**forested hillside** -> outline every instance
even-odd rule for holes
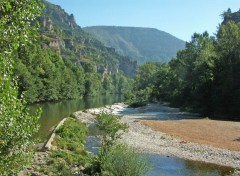
[[[129,57],[121,56],[115,52],[113,48],[106,47],[101,43],[85,32],[76,23],[73,15],[67,14],[60,6],[54,5],[44,0],[43,1],[45,7],[42,15],[38,20],[40,24],[38,40],[27,46],[23,45],[19,48],[16,54],[15,67],[14,73],[18,80],[20,94],[23,94],[29,103],[44,101],[54,101],[64,99],[70,99],[85,96],[110,93],[122,93],[129,87],[127,77],[131,77],[134,76],[136,68],[136,61],[134,61]]]
[[[82,28],[91,34],[106,45],[106,46],[115,48],[118,53],[122,55],[134,57],[138,61],[139,65],[148,61],[151,62],[155,62],[159,61],[164,62],[168,62],[171,58],[176,57],[177,51],[183,49],[185,42],[165,32],[152,28],[128,27],[104,26],[95,26],[91,27]]]
[[[169,101],[172,105],[184,108],[190,111],[198,112],[213,117],[240,118],[240,52],[239,48],[240,44],[240,31],[239,12],[232,13],[228,10],[224,15],[224,21],[219,27],[216,36],[210,36],[206,31],[202,34],[193,34],[191,41],[186,43],[186,47],[177,53],[177,57],[171,60],[168,64],[158,63],[148,63],[141,66],[138,70],[134,85],[133,94],[129,93],[128,96],[132,102],[137,101],[144,102],[150,100]],[[137,98],[141,96],[141,100]]]

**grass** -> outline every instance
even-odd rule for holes
[[[67,175],[71,176],[72,175],[77,175],[81,173],[81,169],[85,167],[89,167],[90,164],[91,166],[92,158],[87,154],[89,153],[85,150],[84,145],[86,141],[86,135],[88,130],[86,124],[79,121],[78,119],[68,118],[61,127],[57,130],[56,131],[56,137],[54,138],[53,145],[57,147],[57,150],[54,150],[50,153],[47,164],[48,165],[42,172],[48,175],[56,175],[63,176]]]

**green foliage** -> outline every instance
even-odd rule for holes
[[[117,176],[142,176],[146,174],[150,169],[149,164],[146,159],[142,157],[137,153],[136,149],[128,146],[124,144],[116,144],[112,146],[111,146],[106,154],[104,158],[101,162],[101,169],[104,171],[102,175]]]
[[[166,67],[166,64],[148,62],[144,64],[139,66],[137,72],[136,77],[132,86],[132,90],[125,93],[125,101],[132,107],[137,107],[146,105],[147,102],[152,101],[153,101],[152,97],[153,92],[153,88],[156,83],[156,78],[159,71]]]
[[[98,156],[97,160],[93,166],[95,166],[96,171],[100,172],[100,175],[119,175],[134,176],[143,175],[149,170],[149,166],[147,162],[137,153],[136,149],[129,147],[126,145],[117,143],[117,141],[121,136],[121,131],[127,129],[126,125],[119,122],[120,117],[109,114],[103,112],[96,117],[96,122],[98,127],[103,133],[102,144]]]
[[[127,125],[119,122],[120,116],[117,116],[103,112],[98,115],[97,114],[96,120],[97,126],[100,130],[104,132],[103,139],[102,141],[103,145],[102,149],[103,155],[105,155],[104,153],[107,151],[109,146],[113,145],[116,141],[116,140],[120,138],[121,135],[120,130],[125,130],[127,129]]]
[[[240,23],[240,10],[239,10],[236,12],[234,12],[232,13],[230,8],[228,8],[226,12],[225,10],[222,15],[220,16],[222,16],[224,20],[222,24],[225,24],[231,21],[234,22],[238,23],[239,21]]]
[[[155,29],[147,28],[125,27],[100,26],[93,26],[95,27],[90,27],[82,28],[87,32],[91,34],[107,46],[110,47],[115,48],[118,53],[125,56],[129,56],[136,59],[138,63],[142,64],[148,61],[151,62],[168,62],[171,58],[176,56],[177,51],[184,48],[184,41],[180,40],[173,36],[162,31]]]
[[[74,119],[70,118],[56,131],[57,136],[58,135],[55,139],[55,143],[58,148],[66,150],[75,151],[80,150],[77,152],[81,152],[81,150],[84,150],[84,146],[86,138],[87,128],[86,124],[81,123],[78,119]]]
[[[24,98],[19,99],[18,88],[16,81],[13,77],[13,69],[15,65],[13,59],[15,56],[14,54],[19,47],[19,46],[28,44],[35,36],[36,34],[35,26],[31,25],[35,20],[36,17],[40,15],[42,6],[37,1],[33,0],[33,1],[14,0],[6,1],[4,0],[0,2],[0,31],[2,31],[0,34],[0,107],[0,175],[15,175],[22,169],[25,164],[29,162],[29,158],[31,154],[30,147],[33,143],[33,134],[38,131],[37,123],[39,116],[39,112],[35,115],[31,116],[28,112]]]
[[[240,42],[240,23],[229,22],[223,25],[219,28],[218,35],[218,42],[216,47],[218,58],[216,61],[216,65],[214,75],[214,85],[215,89],[214,92],[213,103],[216,104],[216,112],[223,114],[229,114],[239,116],[240,112],[239,105],[240,107],[240,93],[239,88],[240,82],[239,78],[240,74],[239,70],[240,66],[240,54],[239,50]]]
[[[82,167],[89,167],[91,164],[92,160],[91,158],[85,150],[84,145],[86,141],[87,128],[86,124],[85,124],[81,122],[77,119],[68,118],[64,123],[56,132],[57,135],[54,140],[53,143],[57,148],[59,150],[56,150],[52,151],[48,159],[48,165],[45,169],[40,172],[42,172],[48,175],[54,173],[56,174],[54,175],[77,175],[81,172],[80,169]]]
[[[125,96],[129,102],[135,105],[143,104],[147,102],[156,100],[161,101],[168,101],[173,105],[189,111],[198,112],[208,116],[230,116],[239,118],[240,112],[239,108],[240,104],[239,78],[240,74],[239,70],[240,66],[240,54],[239,50],[240,42],[240,33],[239,12],[232,13],[229,9],[225,14],[223,24],[220,25],[216,37],[209,36],[207,32],[200,34],[195,33],[192,37],[191,41],[186,43],[186,47],[177,53],[177,57],[173,59],[167,64],[159,64],[159,66],[152,64],[143,64],[139,69],[134,83],[132,92],[128,92]]]
[[[102,89],[101,78],[100,74],[96,73],[86,73],[85,78],[85,96],[92,96],[96,95],[100,93]]]
[[[25,98],[28,103],[42,102],[47,101],[56,101],[66,99],[71,99],[80,98],[84,96],[95,96],[100,94],[121,93],[128,89],[127,78],[124,76],[134,76],[136,68],[136,62],[132,61],[131,58],[118,55],[115,51],[110,48],[105,47],[98,41],[83,31],[76,23],[73,15],[69,15],[61,8],[46,1],[43,1],[45,8],[42,15],[38,19],[41,25],[38,32],[40,36],[39,39],[27,45],[21,45],[15,53],[15,58],[16,66],[13,71],[15,77],[18,77],[19,93],[25,95]],[[113,80],[116,74],[122,79],[118,81]]]

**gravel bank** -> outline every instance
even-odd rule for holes
[[[128,108],[123,104],[117,104],[104,108],[90,109],[87,113],[96,114],[102,111],[110,111],[114,114],[118,114],[123,115],[121,122],[129,124],[129,129],[124,133],[122,137],[122,141],[137,148],[142,152],[147,153],[154,153],[167,156],[173,156],[185,159],[207,162],[225,166],[229,166],[240,170],[240,152],[217,148],[208,145],[193,143],[176,138],[164,133],[158,131],[154,131],[150,128],[142,124],[140,120],[145,120],[152,117],[153,112],[156,108],[155,105],[149,107],[152,111],[142,113],[138,113],[135,109]],[[178,110],[170,108],[165,106],[163,110],[166,113],[162,114],[159,111],[159,116],[168,114],[169,116],[174,115],[175,118],[179,115],[183,115]],[[139,111],[142,112],[142,110]]]
[[[122,119],[122,122],[129,124],[129,130],[125,133],[124,133],[122,137],[122,141],[137,148],[141,151],[147,153],[154,153],[169,156],[175,156],[180,158],[201,161],[232,167],[240,169],[240,152],[238,152],[222,149],[216,148],[206,145],[193,143],[181,140],[173,137],[161,132],[157,132],[142,124],[141,121],[135,119],[135,116],[129,116],[125,115]]]

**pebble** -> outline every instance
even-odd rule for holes
[[[129,130],[122,135],[122,141],[136,148],[140,149],[141,152],[150,153],[154,153],[162,155],[179,157],[180,158],[206,162],[221,165],[232,167],[240,170],[240,152],[217,148],[207,145],[200,144],[183,141],[179,139],[173,137],[161,132],[157,132],[152,130],[139,122],[132,123],[136,117],[124,115],[122,119],[123,122],[129,124]]]

